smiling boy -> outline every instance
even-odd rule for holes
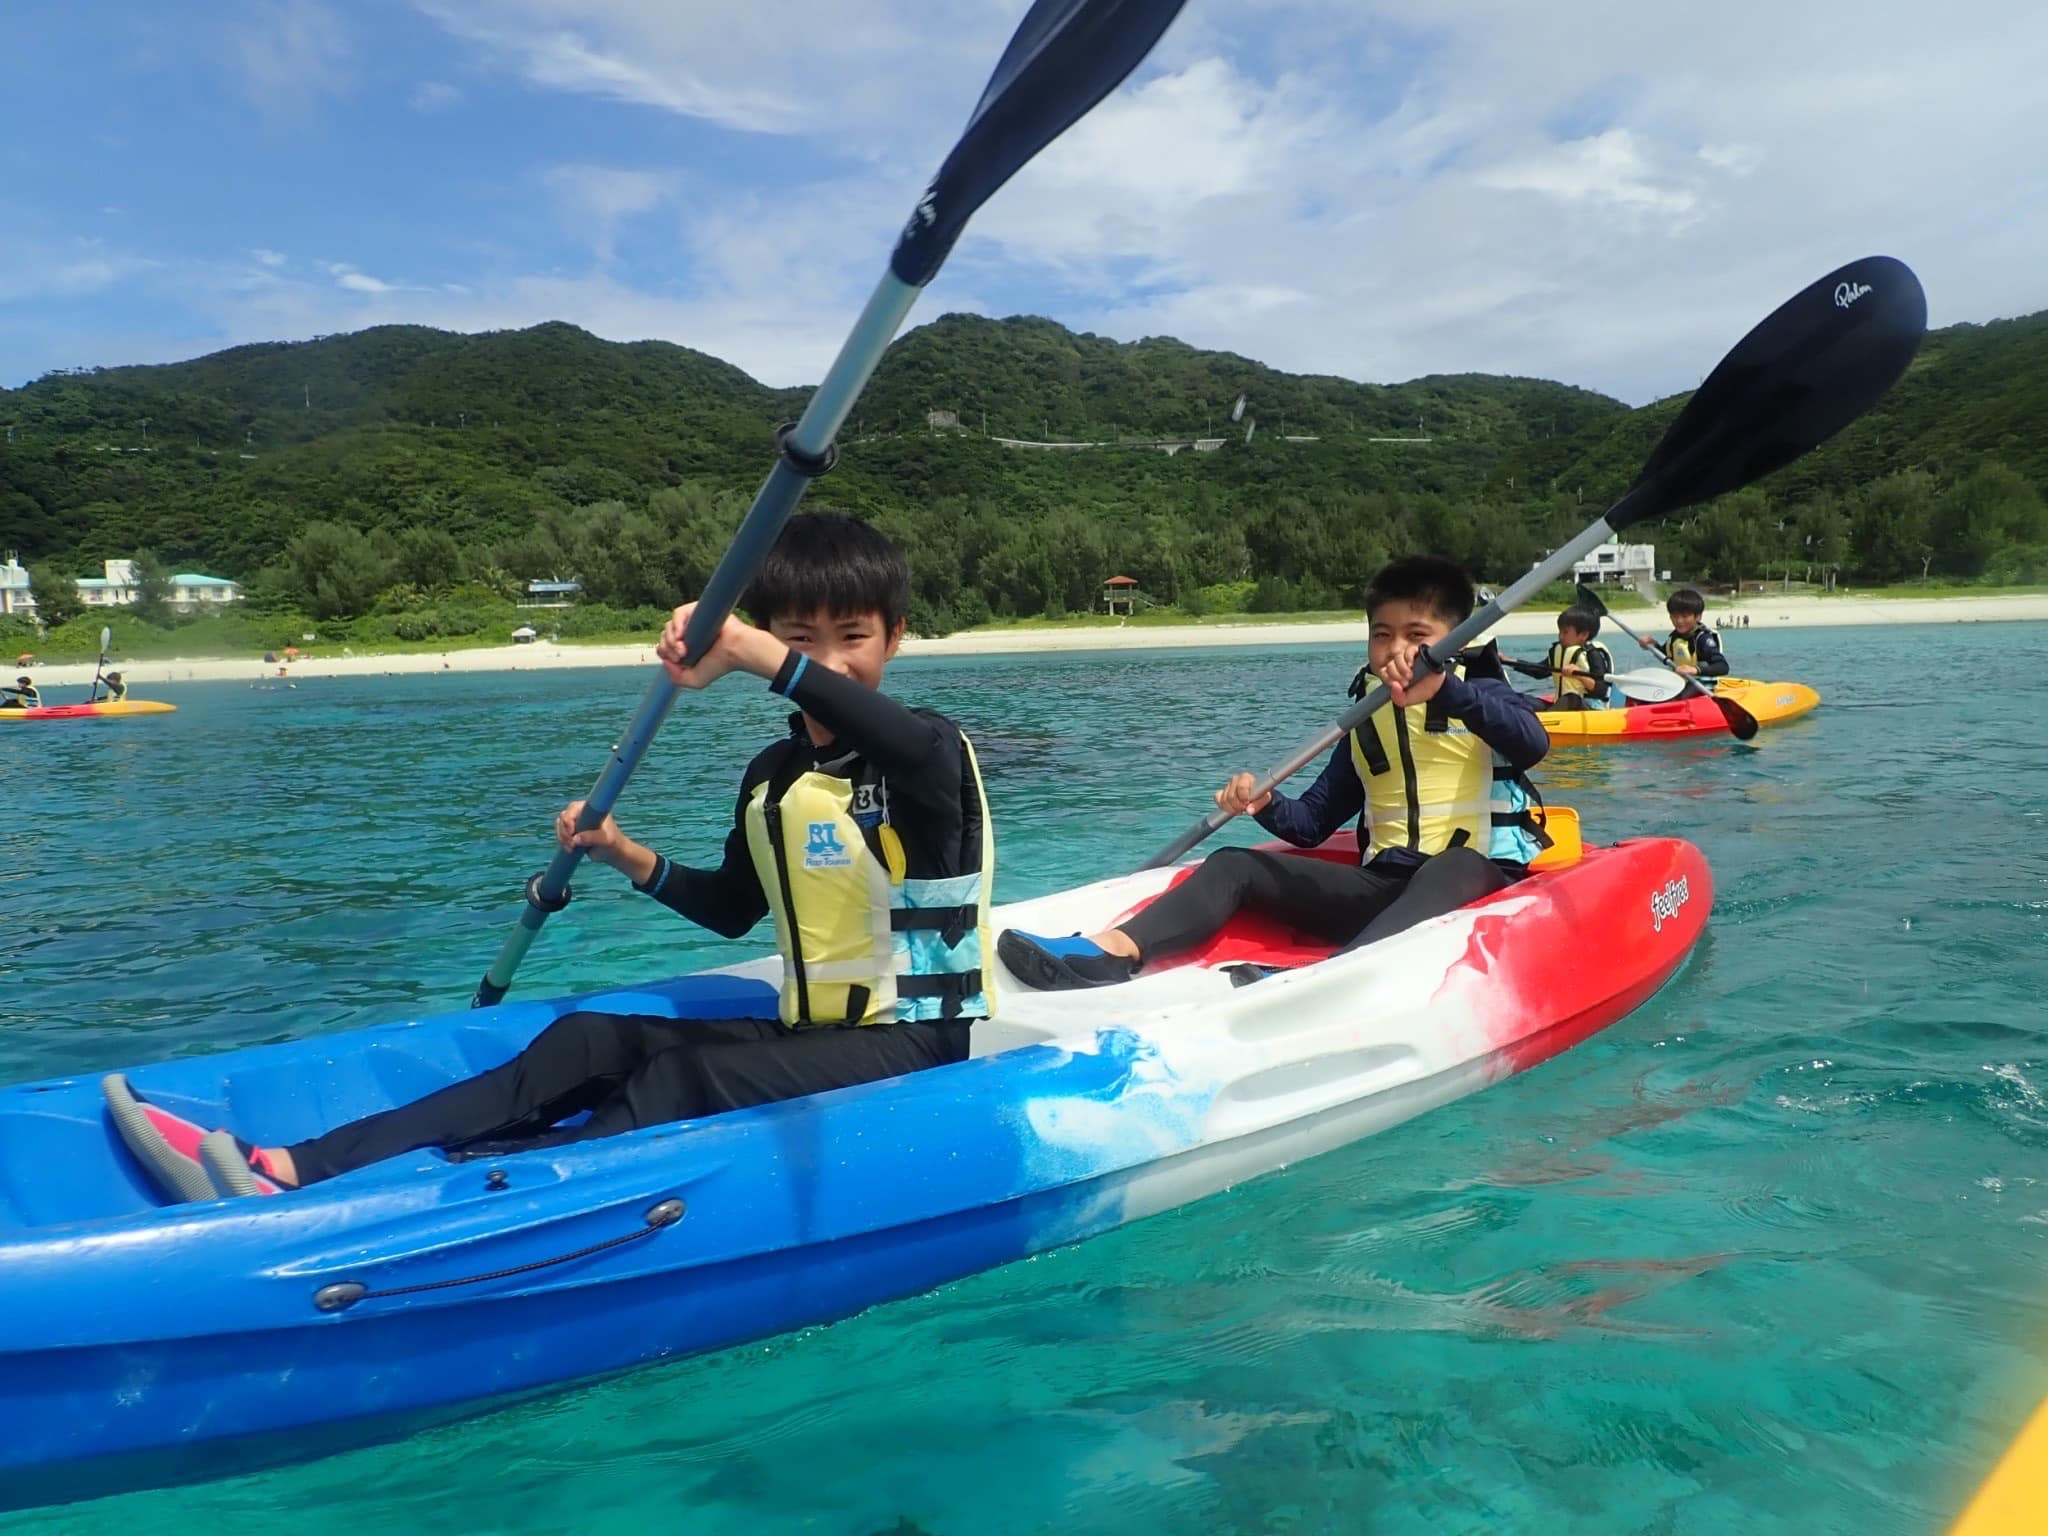
[[[730,617],[706,654],[686,663],[681,643],[694,604],[675,610],[657,652],[678,685],[702,689],[731,671],[755,675],[796,706],[787,735],[756,754],[745,770],[720,866],[689,869],[627,836],[612,819],[579,833],[580,800],[557,815],[557,840],[626,875],[636,888],[707,929],[736,939],[772,913],[783,969],[777,1018],[712,1020],[576,1012],[551,1023],[512,1062],[290,1147],[258,1148],[216,1131],[199,1141],[206,1177],[220,1194],[252,1192],[259,1177],[290,1189],[427,1146],[495,1154],[584,1140],[892,1077],[966,1058],[971,1021],[994,1011],[988,909],[993,873],[993,834],[973,750],[957,725],[939,713],[905,708],[878,690],[902,637],[911,581],[905,556],[880,532],[845,516],[820,513],[792,516],[744,601],[760,628]],[[116,1124],[147,1166],[192,1162],[189,1131],[153,1106],[139,1106],[123,1079],[107,1081]],[[557,1123],[586,1110],[590,1118],[570,1128]]]
[[[1238,773],[1215,794],[1217,806],[1234,814],[1251,813],[1265,830],[1298,847],[1315,847],[1357,817],[1362,864],[1345,864],[1250,848],[1227,848],[1209,856],[1190,877],[1117,927],[1086,936],[1048,937],[1005,929],[997,950],[1014,974],[1041,989],[1092,987],[1128,980],[1145,964],[1201,945],[1239,911],[1254,911],[1347,950],[1361,947],[1501,889],[1524,874],[1543,842],[1532,816],[1526,772],[1544,757],[1549,740],[1530,703],[1502,677],[1491,648],[1466,653],[1448,670],[1417,673],[1417,656],[1469,616],[1475,603],[1472,583],[1455,563],[1412,555],[1384,566],[1368,586],[1369,660],[1352,689],[1358,695],[1375,675],[1389,686],[1392,698],[1339,744],[1316,783],[1297,801],[1276,793],[1253,799],[1254,776]]]

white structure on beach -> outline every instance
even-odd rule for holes
[[[104,561],[104,578],[79,578],[77,584],[81,600],[89,606],[128,606],[138,601],[139,593],[132,559]],[[176,608],[187,611],[237,600],[243,595],[238,585],[231,580],[199,574],[182,573],[171,576],[171,602]]]
[[[76,584],[81,602],[92,607],[132,606],[140,596],[131,559],[103,561],[104,577],[78,579]],[[179,611],[192,612],[238,600],[243,595],[237,582],[204,574],[182,573],[171,576],[170,602]],[[5,565],[0,565],[0,614],[25,614],[34,612],[36,605],[27,571],[11,552]]]
[[[28,573],[11,550],[4,565],[0,565],[0,616],[33,612],[34,605]]]
[[[1602,585],[1611,583],[1625,585],[1656,579],[1655,546],[1650,544],[1623,544],[1610,541],[1599,546],[1573,565],[1574,579]],[[1532,568],[1541,562],[1532,562]]]

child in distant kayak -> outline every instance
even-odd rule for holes
[[[41,703],[39,692],[28,675],[19,675],[14,688],[0,687],[0,693],[8,696],[0,699],[0,708],[26,709],[39,707]]]
[[[1502,657],[1503,665],[1527,676],[1552,679],[1553,709],[1567,711],[1607,708],[1612,701],[1609,677],[1614,670],[1611,654],[1595,640],[1601,624],[1597,615],[1584,608],[1572,607],[1560,614],[1557,621],[1558,639],[1542,662],[1528,662]]]
[[[1673,627],[1669,639],[1662,644],[1647,636],[1639,640],[1644,649],[1658,650],[1681,674],[1709,679],[1727,676],[1730,669],[1717,633],[1703,622],[1705,608],[1703,596],[1693,588],[1682,588],[1670,594],[1665,605]]]
[[[1249,813],[1270,833],[1300,848],[1315,847],[1357,817],[1362,864],[1344,864],[1253,849],[1227,848],[1212,854],[1185,880],[1118,927],[1084,936],[1047,937],[1006,929],[998,938],[998,953],[1014,973],[1042,990],[1090,987],[1126,981],[1148,962],[1200,946],[1240,910],[1254,911],[1347,950],[1361,947],[1502,889],[1522,876],[1545,841],[1529,809],[1534,797],[1526,774],[1547,752],[1548,738],[1532,704],[1505,681],[1492,647],[1464,653],[1449,671],[1417,673],[1417,653],[1448,635],[1474,608],[1473,584],[1454,563],[1429,557],[1406,557],[1386,565],[1368,587],[1369,662],[1352,687],[1357,697],[1377,679],[1387,682],[1393,698],[1337,746],[1319,778],[1298,801],[1276,793],[1253,799],[1254,777],[1240,772],[1215,793],[1216,805],[1232,814]]]
[[[102,681],[107,690],[108,702],[121,702],[127,698],[128,688],[120,672],[111,671],[106,673]]]
[[[423,1147],[499,1153],[574,1142],[873,1081],[965,1059],[971,1022],[994,1012],[989,917],[994,839],[974,751],[957,725],[936,711],[907,709],[877,690],[902,637],[911,576],[903,553],[875,528],[823,512],[792,517],[744,601],[761,628],[731,618],[703,656],[686,659],[681,644],[694,604],[676,610],[656,649],[672,680],[699,689],[730,672],[751,673],[796,706],[787,735],[755,755],[744,774],[720,866],[690,869],[627,837],[612,819],[578,832],[579,800],[557,815],[556,839],[625,874],[636,888],[705,928],[736,939],[772,913],[784,968],[777,1017],[713,1020],[576,1012],[551,1023],[511,1062],[418,1100],[288,1147],[255,1148],[218,1130],[202,1138],[204,1170],[220,1193],[304,1185]],[[116,1124],[146,1163],[161,1170],[189,1139],[155,1105],[128,1112],[133,1092],[118,1078],[106,1085]],[[171,1161],[172,1175],[200,1172]],[[587,1122],[557,1127],[584,1110]]]

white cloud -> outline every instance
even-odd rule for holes
[[[650,107],[749,132],[831,134],[835,151],[865,157],[919,145],[929,155],[964,121],[1023,7],[1008,0],[987,0],[941,13],[920,0],[781,0],[775,5],[729,4],[719,0],[412,0],[417,9],[533,85]]]
[[[329,263],[326,268],[338,287],[353,293],[376,295],[383,295],[407,291],[407,285],[394,284],[365,273],[347,263]]]
[[[354,47],[340,19],[318,0],[257,0],[230,29],[231,56],[253,101],[266,110],[281,114],[296,113],[317,97],[340,94],[351,84]]]
[[[573,234],[587,240],[600,263],[613,260],[619,230],[626,221],[654,210],[674,196],[679,182],[671,173],[590,165],[558,165],[544,172],[544,179],[556,197]]]
[[[1175,72],[1114,99],[990,203],[957,258],[981,291],[1036,270],[1060,286],[1059,318],[1120,337],[1166,332],[1296,369],[1384,380],[1468,369],[1547,375],[1641,399],[1692,386],[1745,329],[1804,283],[1853,256],[1880,250],[1909,260],[1927,282],[1937,324],[2048,306],[2048,113],[1984,111],[1984,102],[2032,100],[2034,60],[2048,55],[2048,12],[1962,11],[1932,34],[1905,7],[1818,0],[1790,15],[1763,0],[1728,0],[1709,29],[1665,9],[1573,0],[1537,11],[1459,0],[1432,7],[1426,35],[1387,0],[1266,0],[1255,47],[1213,25]],[[1901,26],[1923,39],[1908,70],[1895,50]]]
[[[1852,256],[1880,250],[1909,260],[1926,280],[1937,324],[2048,306],[2048,114],[2034,111],[2036,60],[2048,56],[2048,8],[1954,8],[1936,29],[1903,0],[1722,0],[1709,25],[1672,8],[1567,0],[1539,9],[1482,0],[1253,0],[1190,9],[1139,76],[990,201],[920,309],[1034,310],[1117,337],[1166,332],[1294,369],[1386,380],[1463,369],[1547,375],[1641,399],[1691,385],[1746,328],[1803,283]],[[403,319],[461,327],[569,319],[611,337],[663,336],[721,354],[771,383],[814,381],[833,353],[913,198],[959,128],[1023,1],[984,0],[941,17],[920,0],[863,0],[855,26],[842,0],[737,6],[704,0],[412,0],[471,54],[459,66],[622,105],[604,118],[635,134],[658,112],[700,120],[661,142],[692,146],[695,162],[531,166],[514,144],[485,172],[542,178],[529,246],[547,247],[564,220],[591,254],[588,272],[552,270],[549,259],[496,253],[453,271],[355,246],[360,261],[407,281],[254,257],[187,281],[223,343]],[[268,5],[263,77],[340,90],[351,66],[346,37],[313,0]],[[74,250],[45,260],[35,282],[119,283]],[[637,269],[630,234],[674,230],[674,259]]]
[[[415,87],[409,99],[409,105],[416,113],[429,114],[450,110],[463,101],[462,91],[444,81],[423,81]]]
[[[258,247],[251,250],[250,255],[261,266],[274,269],[284,266],[288,259],[283,253],[268,248]]]
[[[159,263],[148,257],[111,247],[96,239],[48,239],[31,236],[0,234],[0,303],[73,299],[99,294],[157,269]]]
[[[1697,213],[1701,200],[1699,191],[1682,183],[1683,170],[1654,165],[1655,155],[1627,129],[1612,129],[1598,135],[1563,143],[1480,173],[1479,185],[1507,191],[1527,191],[1569,203],[1603,202],[1645,214],[1662,214],[1681,227]]]

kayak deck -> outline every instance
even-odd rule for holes
[[[1589,744],[1606,741],[1662,739],[1691,736],[1729,734],[1726,719],[1712,699],[1690,694],[1662,703],[1632,705],[1623,709],[1538,712],[1551,741],[1561,744]],[[1770,682],[1724,677],[1715,690],[1717,696],[1733,700],[1765,726],[1782,724],[1808,714],[1821,703],[1820,695],[1809,686],[1794,682]]]

